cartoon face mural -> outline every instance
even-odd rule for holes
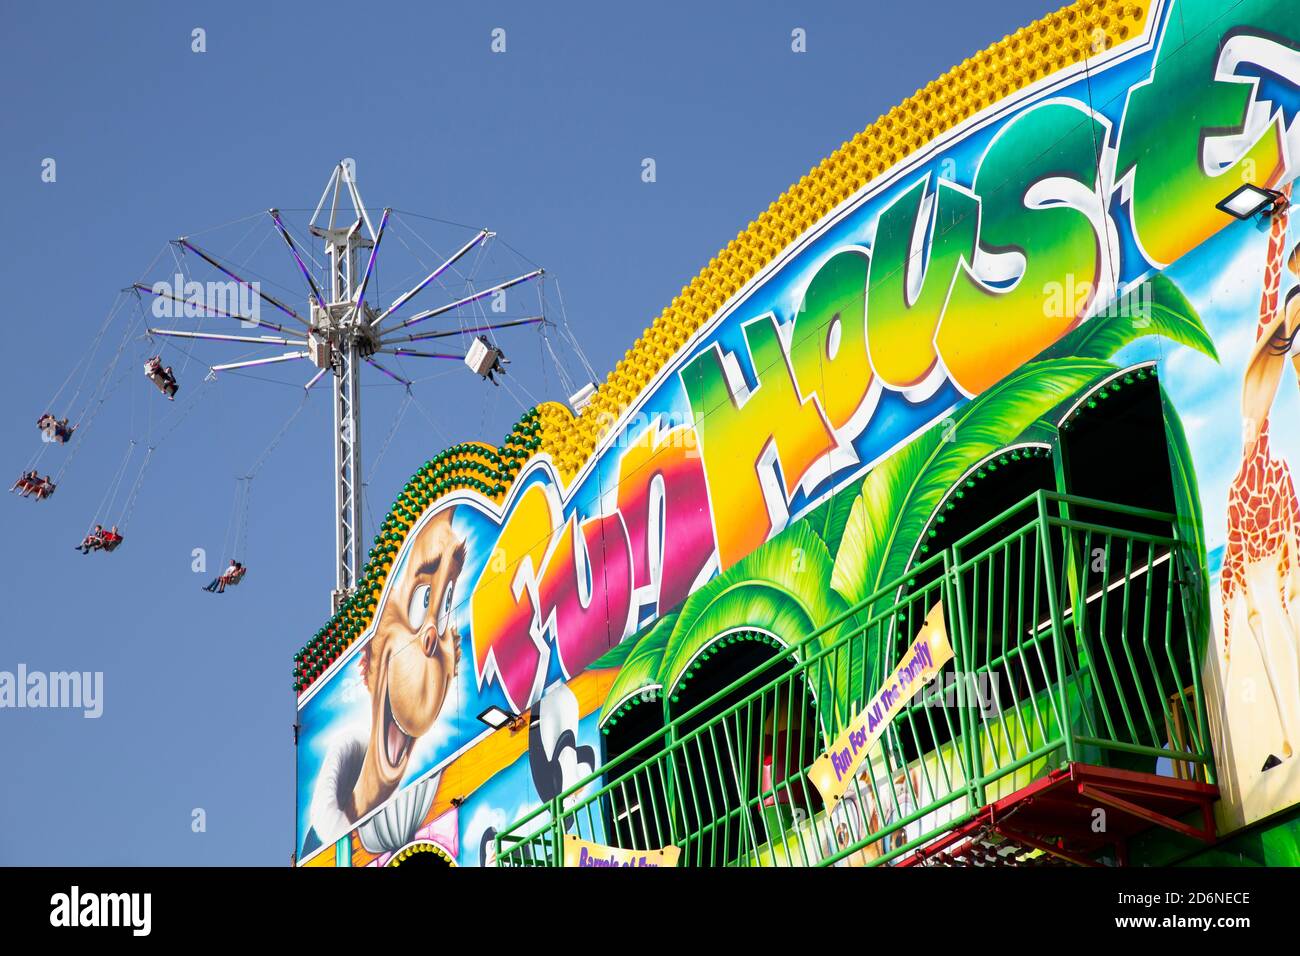
[[[451,619],[456,585],[465,564],[465,545],[452,530],[452,511],[440,513],[415,537],[402,574],[397,578],[381,615],[374,639],[367,646],[360,665],[371,697],[371,735],[361,772],[352,795],[351,814],[354,821],[389,797],[402,779],[415,739],[427,733],[443,708],[460,662],[460,637]]]
[[[413,538],[382,609],[373,636],[357,663],[369,700],[369,730],[364,738],[352,737],[339,741],[329,754],[312,800],[312,842],[334,839],[390,797],[403,781],[415,742],[429,732],[443,710],[453,686],[461,656],[461,639],[452,615],[457,583],[466,564],[466,544],[453,530],[453,510],[436,514]]]

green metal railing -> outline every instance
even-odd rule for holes
[[[691,709],[496,836],[497,865],[562,865],[564,835],[627,849],[680,848],[680,865],[876,865],[889,862],[973,817],[981,807],[1064,765],[1078,761],[1214,781],[1199,667],[1205,603],[1196,554],[1177,538],[1173,515],[1041,491],[1017,504]],[[905,656],[928,614],[940,602],[954,657],[935,678],[902,707],[858,768],[844,797],[829,813],[807,775],[811,765]]]

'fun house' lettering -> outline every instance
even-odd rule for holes
[[[493,555],[471,594],[471,629],[479,685],[496,681],[513,707],[526,708],[541,691],[552,654],[570,677],[659,613],[673,609],[708,575],[732,566],[796,518],[812,490],[839,487],[870,466],[853,451],[876,425],[883,394],[916,406],[947,384],[966,397],[981,393],[1112,303],[1133,282],[1196,247],[1231,220],[1214,205],[1243,180],[1271,188],[1286,174],[1283,114],[1255,96],[1253,84],[1224,79],[1262,69],[1300,88],[1300,70],[1287,44],[1300,45],[1300,27],[1266,0],[1248,0],[1233,10],[1233,37],[1221,45],[1216,30],[1179,29],[1178,42],[1159,43],[1148,75],[1133,86],[1114,120],[1062,94],[1026,107],[1002,123],[974,163],[966,183],[935,176],[946,154],[936,154],[909,179],[888,180],[845,218],[871,245],[843,245],[821,258],[791,315],[745,313],[742,301],[655,391],[690,409],[691,423],[667,430],[655,414],[638,434],[615,430],[595,467],[610,490],[595,501],[606,513],[565,517],[559,480],[544,460],[516,488]],[[1210,23],[1217,14],[1212,0],[1183,0],[1169,9],[1164,23]],[[944,408],[919,412],[913,433],[947,414]]]

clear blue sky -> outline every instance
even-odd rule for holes
[[[34,422],[94,334],[119,289],[138,278],[166,240],[269,208],[313,207],[333,163],[352,156],[366,201],[491,227],[561,280],[570,324],[602,378],[647,323],[731,237],[820,159],[895,103],[977,50],[1058,6],[1043,0],[868,2],[594,4],[74,3],[7,3],[0,32],[0,200],[7,227],[0,268],[8,332],[0,439],[7,470],[16,475],[40,445]],[[0,669],[103,671],[104,716],[90,721],[74,711],[0,709],[0,864],[287,864],[293,844],[291,655],[325,619],[333,572],[327,391],[317,394],[253,483],[244,586],[220,598],[202,592],[189,555],[198,546],[223,565],[234,476],[249,467],[299,401],[290,388],[230,376],[157,449],[121,551],[84,558],[72,550],[103,497],[129,436],[171,410],[134,375],[106,403],[52,500],[5,500],[0,567],[6,619],[0,629]],[[522,410],[508,393],[480,385],[465,369],[418,385],[415,393],[438,427],[413,410],[404,419],[370,483],[371,508],[380,514],[413,469],[451,440],[501,437]],[[366,400],[367,460],[379,451],[402,392],[375,388]],[[564,399],[563,389],[530,358],[531,347],[515,355],[518,378],[538,398]],[[790,52],[793,28],[807,29],[807,54]],[[192,28],[206,29],[207,53],[191,53]],[[490,32],[506,29],[507,53],[490,52]],[[656,159],[657,183],[641,182],[642,158]],[[57,182],[41,182],[43,158],[57,160]],[[207,832],[191,832],[193,809],[205,810]],[[51,449],[40,464],[55,468],[67,450]]]

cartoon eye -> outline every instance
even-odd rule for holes
[[[438,612],[438,616],[436,624],[439,635],[443,635],[447,633],[453,603],[454,581],[449,581],[444,592],[442,603]]]
[[[431,590],[430,585],[419,585],[413,590],[408,608],[408,621],[412,630],[419,630],[425,621],[428,613]]]

